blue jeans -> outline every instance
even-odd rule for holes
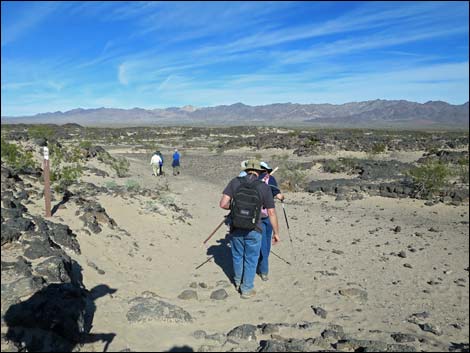
[[[255,230],[251,231],[245,230],[235,229],[232,233],[230,238],[234,272],[234,281],[236,285],[241,284],[240,288],[242,293],[250,292],[254,287],[254,282],[260,251],[262,234]]]
[[[268,216],[267,218],[262,218],[262,239],[261,244],[260,257],[258,263],[258,273],[266,275],[269,273],[269,265],[268,261],[272,242],[272,233],[273,229]]]

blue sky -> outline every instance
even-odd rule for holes
[[[71,109],[104,107],[127,108],[139,107],[148,109],[187,105],[210,106],[240,102],[251,105],[291,102],[296,103],[341,103],[378,99],[404,99],[423,103],[430,100],[442,100],[454,104],[462,104],[469,100],[469,2],[71,2],[15,2],[1,1],[1,116],[17,116]]]

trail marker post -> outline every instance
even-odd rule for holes
[[[43,149],[43,154],[44,160],[43,160],[44,182],[44,186],[45,208],[45,217],[51,217],[51,202],[50,181],[50,176],[49,155],[49,151],[48,147],[45,146]]]

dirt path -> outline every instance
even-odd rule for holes
[[[136,200],[105,196],[98,199],[107,212],[129,236],[110,230],[91,236],[82,232],[72,206],[57,213],[78,235],[83,254],[75,257],[83,267],[84,284],[90,289],[103,283],[117,289],[116,294],[98,299],[92,333],[116,333],[108,350],[117,351],[128,348],[134,351],[165,351],[177,346],[188,346],[196,350],[204,343],[191,335],[197,330],[204,330],[208,333],[226,333],[239,324],[294,323],[302,321],[317,321],[341,325],[354,338],[375,339],[393,343],[389,334],[396,332],[410,333],[427,340],[424,348],[437,351],[448,347],[450,342],[468,342],[468,279],[468,225],[468,207],[451,207],[443,205],[424,207],[422,202],[371,197],[351,203],[305,193],[287,193],[287,209],[297,262],[293,256],[281,208],[278,208],[282,242],[272,250],[294,264],[290,266],[274,256],[270,257],[271,273],[268,283],[256,278],[257,298],[243,301],[228,282],[231,269],[230,249],[218,240],[224,239],[225,227],[221,228],[209,243],[209,250],[201,247],[202,242],[222,219],[225,211],[218,208],[221,191],[227,181],[224,156],[217,157],[217,166],[207,171],[208,177],[204,180],[204,166],[199,166],[187,155],[186,166],[179,177],[173,178],[169,169],[161,180],[152,176],[148,160],[130,156],[132,178],[145,188],[163,187],[165,178],[178,204],[188,209],[193,217],[187,224],[173,219],[167,215],[145,212]],[[182,307],[192,315],[194,322],[188,324],[154,323],[129,323],[126,317],[130,300],[146,291],[153,292],[168,302]],[[416,325],[406,321],[411,314],[424,311],[431,312],[430,321],[444,330],[442,337],[425,333]],[[198,300],[180,300],[177,296],[194,282],[204,284],[196,288]],[[339,292],[351,288],[363,290],[368,299],[342,296]],[[220,302],[210,299],[211,292],[224,287],[229,296]],[[326,320],[314,315],[311,306],[324,308],[328,313]],[[97,343],[84,347],[88,350],[102,351],[104,344]],[[233,176],[238,167],[232,163],[228,174]],[[213,253],[215,259],[196,270]],[[396,256],[401,251],[406,251],[406,259]],[[453,329],[452,324],[458,324],[462,330]],[[456,285],[456,281],[463,278],[462,286]],[[399,224],[400,232],[393,231]],[[97,268],[106,273],[99,275]],[[429,231],[433,226],[438,232]],[[439,283],[430,286],[429,281]]]

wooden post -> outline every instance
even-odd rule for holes
[[[44,173],[44,186],[45,208],[45,217],[51,217],[51,202],[50,181],[50,177],[49,156],[49,152],[48,147],[44,147],[43,151],[44,155],[43,169]]]

